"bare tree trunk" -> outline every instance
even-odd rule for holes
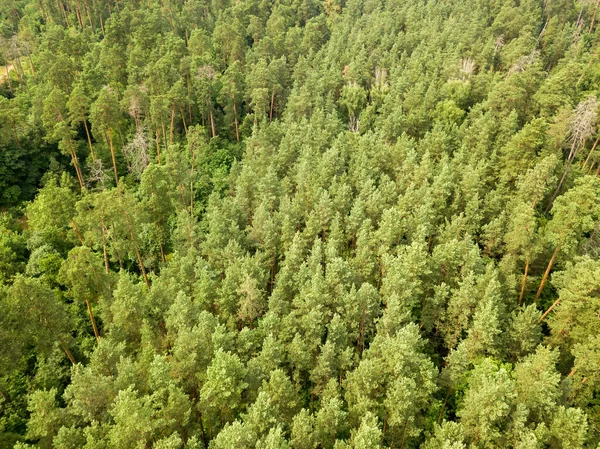
[[[541,281],[540,285],[536,294],[535,300],[537,301],[541,295],[542,292],[550,272],[559,250],[559,247],[557,247],[554,252],[549,262],[545,272]]]
[[[11,64],[13,67],[18,79],[20,85],[26,85],[26,84],[23,79],[22,72],[22,68],[20,68],[20,65],[18,61],[18,58],[12,60]]]
[[[524,273],[522,280],[520,294],[519,296],[518,305],[521,305],[524,294],[524,293],[526,286],[527,279],[529,266],[529,259],[526,259],[526,263]]]
[[[67,28],[70,26],[69,23],[65,8],[63,3],[62,0],[57,0],[58,8],[59,6],[59,11],[62,13],[63,19]]]
[[[564,181],[570,169],[572,163],[572,159],[571,156],[568,160],[567,165],[565,169],[557,187],[553,194],[549,203],[545,211],[546,213],[549,212],[552,207],[554,201],[558,195]],[[574,158],[574,153],[573,156]]]
[[[90,135],[85,116],[82,116],[82,118],[84,125],[89,146],[92,159],[92,161],[95,161],[95,156],[91,139],[91,135]]]
[[[183,111],[183,108],[180,108],[180,112],[184,128],[187,137],[188,132],[187,123],[186,125],[185,115]]]
[[[30,65],[34,79],[35,80],[37,81],[37,77],[34,64],[30,54],[27,51],[27,55]]]
[[[236,135],[236,139],[238,143],[240,141],[239,136],[239,130],[237,114],[237,110],[235,102],[234,102],[233,106],[234,112],[234,120]]]
[[[542,323],[548,315],[561,301],[561,299],[559,298],[548,308],[540,318],[538,322],[538,324]]]
[[[406,419],[404,426],[402,438],[401,445],[401,449],[404,449],[405,445],[406,435],[407,433],[408,419]]]
[[[114,173],[115,177],[115,182],[118,187],[118,176],[116,162],[115,154],[112,137],[112,131],[109,127],[108,132],[109,144],[110,148],[113,166]]]
[[[63,9],[64,14],[65,18],[65,23],[66,21],[67,28],[70,28],[70,23],[68,19],[68,12],[66,8],[65,8],[63,3],[62,0],[60,0],[60,3]]]
[[[166,150],[167,148],[167,140],[166,131],[166,127],[164,123],[165,122],[161,122],[162,132],[163,136],[163,140],[165,147]]]
[[[585,168],[590,159],[590,158],[596,147],[600,139],[600,135],[595,141],[582,167],[583,168]]]
[[[104,35],[105,33],[104,27],[103,23],[102,12],[100,12],[99,15],[100,22],[102,34]]]
[[[451,389],[449,388],[448,388],[443,405],[438,418],[437,423],[439,425],[443,417],[443,414],[448,400],[451,393]]]
[[[364,333],[365,327],[365,320],[364,311],[361,317],[359,329],[359,339],[358,343],[359,351],[359,355],[362,355],[364,349],[365,331]]]
[[[77,19],[81,29],[85,28],[84,27],[84,23],[83,18],[81,12],[80,5],[78,0],[75,0],[75,10]]]
[[[212,109],[209,113],[210,120],[212,133],[212,137],[216,137],[216,135],[214,119],[212,111]]]
[[[71,148],[70,152],[71,152],[72,161],[74,165],[78,179],[80,186],[80,188],[84,189],[84,182],[81,170],[79,165],[78,158],[77,156],[74,148]]]
[[[190,78],[189,74],[186,74],[186,78],[187,98],[189,119],[190,127],[193,123],[192,114],[191,97]]]
[[[140,253],[139,250],[136,244],[136,254],[142,275],[146,284],[148,290],[150,290],[150,285],[142,258]]]
[[[597,12],[600,2],[600,0],[597,0],[594,7],[594,11],[592,17],[592,18],[588,32],[591,34],[593,28],[595,23],[595,20]]]
[[[170,124],[169,144],[170,145],[172,145],[173,139],[174,117],[175,119],[175,108],[173,105],[172,110]]]
[[[84,245],[84,241],[79,229],[75,221],[72,218],[71,223],[75,231],[79,241],[82,244],[80,245]]]
[[[269,119],[270,123],[272,120],[273,113],[274,97],[274,91],[273,89],[270,104],[270,108]]]
[[[159,166],[161,162],[160,159],[160,146],[159,129],[157,125],[155,135],[158,162]]]
[[[91,27],[93,32],[94,32],[94,28],[92,20],[91,15],[90,9],[87,0],[84,0],[84,4],[86,11],[89,23]]]
[[[90,301],[86,298],[86,303],[91,322],[93,327],[95,338],[98,343],[99,340],[99,336],[96,324],[91,305]]]
[[[105,225],[103,221],[102,224],[102,237],[103,255],[105,267],[105,271],[107,275],[109,272],[109,264],[106,245],[106,234],[107,230]]]
[[[63,342],[65,341],[59,340],[59,342],[73,366],[74,364],[75,366],[76,362],[71,352],[66,343]]]
[[[199,421],[201,433],[202,440],[205,448],[208,448],[209,446],[208,440],[207,437],[203,423],[202,414],[203,413],[199,412]]]
[[[190,185],[190,215],[193,216],[194,190],[194,184],[193,186],[194,178],[194,165],[195,159],[194,144],[190,145],[191,153],[191,164]]]

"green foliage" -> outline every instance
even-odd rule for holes
[[[167,1],[7,0],[0,5],[0,62],[10,73],[0,79],[0,447],[76,449],[148,448],[177,449],[331,449],[399,447],[405,449],[596,448],[600,442],[599,167],[596,94],[599,90],[598,1],[347,1],[283,0],[279,2],[172,0]]]

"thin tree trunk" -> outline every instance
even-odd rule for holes
[[[527,257],[524,273],[522,280],[521,287],[518,304],[520,306],[523,298],[527,280],[529,265],[529,260]]]
[[[364,332],[365,328],[365,320],[364,311],[361,317],[359,329],[359,339],[358,343],[359,347],[359,355],[361,355],[361,357],[364,350],[364,342],[365,336]]]
[[[540,318],[538,322],[538,324],[542,323],[544,320],[548,315],[561,301],[561,300],[559,297],[544,313]]]
[[[274,91],[273,89],[270,104],[270,108],[269,119],[270,123],[272,120],[273,113],[274,97]]]
[[[71,152],[71,156],[73,164],[74,165],[80,186],[83,190],[84,187],[84,182],[82,174],[79,165],[78,159],[74,149],[72,147],[70,151]]]
[[[234,112],[234,120],[236,135],[236,139],[238,143],[240,141],[239,136],[239,128],[237,114],[237,110],[235,102],[234,102],[233,106]]]
[[[216,135],[214,119],[212,111],[213,110],[209,111],[210,123],[211,123],[212,137],[216,137]]]
[[[550,272],[559,250],[559,247],[557,247],[554,252],[549,262],[545,272],[541,281],[540,285],[536,294],[535,300],[537,301],[541,295],[542,292]]]
[[[585,168],[590,159],[590,158],[596,147],[600,139],[600,135],[595,141],[584,163],[582,167],[583,168]]]
[[[202,414],[203,413],[199,412],[199,421],[201,433],[201,437],[205,448],[208,448],[209,446],[207,437],[203,423]]]
[[[193,210],[194,190],[193,186],[194,180],[194,168],[195,156],[194,147],[193,143],[190,147],[191,151],[191,164],[190,185],[190,215],[193,216]]]
[[[57,2],[58,8],[61,13],[66,26],[68,27],[68,22],[64,8],[64,5],[62,4],[62,0],[57,0]]]
[[[76,362],[71,352],[66,343],[63,342],[65,341],[59,340],[59,341],[71,363],[75,366]]]
[[[270,293],[272,293],[274,286],[275,277],[277,269],[277,255],[276,250],[273,255],[273,258],[271,270],[270,290]]]
[[[159,130],[158,125],[156,128],[155,137],[157,153],[158,163],[160,166],[160,145]]]
[[[443,405],[438,418],[437,423],[439,425],[443,417],[443,414],[448,400],[451,393],[451,389],[449,388],[448,388]]]
[[[166,131],[166,127],[164,123],[165,122],[161,122],[162,132],[163,136],[163,140],[165,147],[166,150],[167,148],[167,140]]]
[[[26,85],[26,84],[23,79],[22,72],[22,67],[20,71],[20,65],[18,59],[18,57],[11,62],[17,76],[20,85]]]
[[[28,59],[30,63],[31,68],[34,79],[35,80],[37,81],[37,78],[34,64],[30,54],[27,52]]]
[[[187,98],[188,112],[189,116],[189,120],[190,126],[192,125],[193,121],[192,116],[191,95],[190,78],[189,74],[190,73],[186,74],[186,78]]]
[[[82,118],[84,125],[89,146],[92,159],[92,161],[95,161],[95,156],[91,139],[91,135],[90,135],[85,116],[82,116]]]
[[[187,123],[186,125],[185,115],[183,111],[183,108],[180,108],[180,112],[184,128],[187,137],[188,132]]]
[[[545,211],[546,213],[550,210],[552,206],[554,201],[558,195],[564,181],[570,169],[573,160],[577,152],[577,149],[573,143],[568,159],[567,164],[557,187],[553,194],[549,203]]]
[[[105,225],[103,221],[102,224],[102,235],[103,255],[106,275],[107,274],[109,273],[109,264],[106,245],[106,234],[107,230]]]
[[[64,17],[66,24],[67,28],[70,28],[70,23],[68,19],[68,14],[66,8],[65,8],[63,3],[62,0],[59,1],[59,2],[63,11]]]
[[[118,187],[118,176],[116,162],[115,154],[112,137],[112,131],[109,127],[108,132],[109,144],[110,148],[113,166],[114,173],[115,177],[115,182]]]
[[[79,229],[75,221],[72,218],[71,223],[75,231],[79,241],[82,244],[80,245],[84,245],[84,241]]]
[[[142,258],[140,253],[139,250],[136,244],[136,254],[141,271],[148,290],[150,290],[150,285]],[[133,239],[133,234],[132,237]]]
[[[172,145],[173,139],[174,117],[175,119],[175,108],[173,105],[170,123],[169,145]]]
[[[406,434],[407,432],[408,419],[407,419],[404,426],[402,438],[401,445],[401,449],[404,449],[405,445]]]
[[[571,163],[571,161],[568,161],[567,166],[562,176],[556,189],[553,194],[549,203],[545,211],[546,213],[549,212],[552,207],[554,201],[558,195],[564,181],[570,169]]]
[[[93,328],[94,333],[96,341],[98,342],[99,340],[99,336],[96,324],[90,301],[86,298],[86,303],[88,311]]]
[[[595,23],[595,20],[597,12],[600,2],[600,0],[599,0],[597,1],[596,1],[592,18],[588,32],[591,34],[593,27]]]
[[[83,20],[79,3],[80,2],[76,0],[75,3],[75,10],[77,19],[81,29],[85,28],[84,27],[84,23]]]
[[[88,19],[89,22],[93,32],[94,32],[94,28],[92,20],[89,6],[87,0],[84,0],[84,3]]]
[[[164,253],[164,249],[162,244],[161,242],[160,247],[161,259],[164,264],[166,261],[165,255]]]

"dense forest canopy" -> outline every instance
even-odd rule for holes
[[[0,448],[113,449],[368,449],[383,448],[462,449],[600,449],[600,65],[600,0],[0,0]]]

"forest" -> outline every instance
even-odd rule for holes
[[[0,0],[0,449],[600,449],[600,0]]]

